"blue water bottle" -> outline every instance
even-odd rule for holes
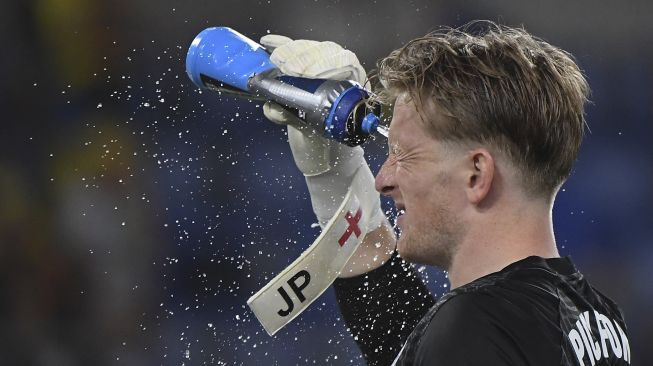
[[[283,106],[312,128],[330,138],[350,146],[360,145],[376,132],[379,124],[380,106],[367,103],[371,94],[355,81],[341,81],[322,79],[309,79],[284,75],[269,59],[269,55],[261,45],[228,27],[212,27],[204,30],[196,36],[188,50],[186,61],[186,71],[191,80],[200,88],[252,99],[271,100]]]

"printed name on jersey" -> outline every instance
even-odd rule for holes
[[[618,322],[596,311],[593,311],[593,319],[589,311],[581,313],[573,328],[567,335],[569,341],[574,349],[579,365],[584,366],[588,364],[593,366],[600,360],[609,358],[612,355],[617,358],[622,359],[630,364],[630,350],[628,338]],[[599,332],[595,335],[592,331],[593,326]],[[590,323],[593,320],[594,324]]]

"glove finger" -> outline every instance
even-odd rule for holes
[[[263,106],[263,112],[266,118],[276,124],[290,126],[308,136],[319,134],[315,129],[300,119],[294,114],[286,109],[281,105],[271,101],[267,101]]]
[[[281,35],[272,34],[268,34],[260,38],[260,44],[262,45],[271,53],[277,48],[285,44],[292,42],[291,38]]]
[[[341,77],[340,81],[345,79],[358,81],[362,86],[367,79],[366,74],[357,57],[354,53],[348,50],[340,49],[339,51],[326,54],[311,64],[307,66],[304,72],[308,74],[326,78],[335,79],[335,75]],[[324,75],[328,75],[330,77],[325,77]]]
[[[285,75],[313,78],[325,78],[337,80],[354,80],[364,85],[367,79],[365,71],[354,53],[345,49],[333,42],[321,42],[305,40],[297,40],[277,48],[272,54],[270,59]]]
[[[350,65],[336,69],[332,69],[321,72],[312,72],[315,78],[337,80],[352,80],[357,82],[363,86],[365,86],[367,81],[366,75],[364,71],[361,66]]]
[[[270,57],[271,62],[278,66],[283,73],[292,76],[301,76],[303,70],[311,61],[311,55],[315,54],[317,41],[307,40],[297,40],[282,45],[275,49],[272,53]],[[319,58],[318,54],[312,58]]]
[[[325,68],[324,58],[328,58],[335,53],[339,53],[343,48],[332,42],[320,42],[308,40],[299,40],[288,44],[283,47],[279,48],[275,54],[271,56],[271,60],[279,65],[282,65],[286,70],[299,76],[311,76],[306,70],[316,64],[322,64],[321,69]],[[336,67],[340,65],[328,65],[332,67]]]
[[[286,65],[298,68],[292,71],[306,75],[312,75],[308,70],[311,68],[321,70],[343,66],[343,61],[346,62],[350,60],[345,60],[335,55],[339,55],[344,51],[341,46],[333,42],[328,41],[322,42],[306,40],[300,40],[297,42],[290,43],[283,48],[283,55],[287,60]],[[285,53],[291,53],[287,57]]]
[[[277,124],[284,125],[292,124],[296,125],[302,122],[295,116],[279,104],[269,101],[263,105],[263,112],[265,117],[269,120]]]

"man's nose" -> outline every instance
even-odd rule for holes
[[[375,189],[381,194],[386,196],[390,196],[393,192],[395,190],[393,164],[390,163],[388,158],[381,167],[375,179]]]

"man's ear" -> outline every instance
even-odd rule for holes
[[[469,201],[474,204],[479,204],[486,198],[490,191],[494,179],[495,167],[495,162],[492,156],[488,150],[482,148],[478,148],[469,152],[466,164],[469,173],[466,188],[466,194]]]

